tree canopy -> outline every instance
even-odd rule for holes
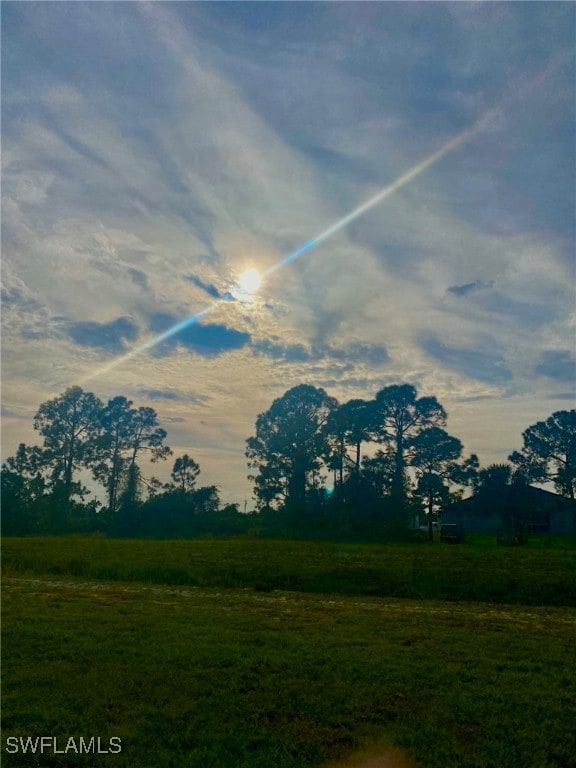
[[[418,397],[416,388],[409,384],[387,386],[378,392],[375,399],[375,403],[381,441],[391,445],[395,455],[395,468],[391,490],[396,508],[399,526],[405,526],[406,496],[406,480],[407,452],[411,443],[425,428],[445,425],[447,417],[446,413],[435,397]]]
[[[62,497],[63,503],[68,503],[71,497],[73,488],[73,474],[76,469],[90,465],[96,453],[101,430],[100,415],[102,408],[102,403],[93,393],[85,392],[77,385],[69,388],[61,395],[40,405],[34,419],[33,426],[44,438],[42,460],[45,465],[50,467],[52,482],[61,481]]]
[[[574,500],[576,493],[576,409],[568,411],[556,411],[547,419],[530,426],[523,433],[523,448],[512,453],[509,459],[528,480],[535,482],[553,481],[558,492]]]
[[[247,456],[250,468],[258,470],[258,474],[254,476],[259,499],[270,502],[282,496],[292,505],[302,507],[306,505],[306,489],[312,473],[320,469],[322,458],[328,451],[326,432],[324,428],[330,414],[337,406],[337,402],[322,389],[303,384],[289,390],[281,397],[276,399],[268,410],[257,417],[255,435],[247,440]]]

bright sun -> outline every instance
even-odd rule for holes
[[[250,293],[257,291],[261,283],[261,277],[258,271],[255,268],[251,267],[245,270],[239,277],[239,285],[245,292]]]

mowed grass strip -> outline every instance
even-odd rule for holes
[[[245,538],[174,541],[113,540],[94,537],[56,537],[52,538],[8,538],[3,540],[3,569],[6,574],[42,573],[111,581],[135,581],[163,584],[229,588],[249,588],[262,591],[285,590],[331,594],[365,595],[466,601],[475,600],[532,605],[576,605],[576,541],[572,539],[533,538],[527,547],[498,547],[494,537],[476,537],[466,545],[412,544],[356,544],[280,541]]]
[[[67,578],[6,578],[3,601],[3,766],[89,766],[95,768],[306,768],[346,755],[366,741],[381,739],[395,745],[424,768],[569,768],[576,765],[576,742],[573,717],[576,706],[576,623],[573,609],[282,593],[85,582]],[[40,735],[121,737],[122,753],[115,755],[7,755],[7,736]]]

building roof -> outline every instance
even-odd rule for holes
[[[443,508],[441,512],[446,511],[464,513],[470,513],[495,506],[515,504],[520,504],[524,507],[532,508],[544,506],[549,509],[576,511],[576,501],[544,489],[529,485],[510,485],[494,490],[487,490],[479,492],[468,498],[453,503]]]

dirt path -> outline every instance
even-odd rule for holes
[[[363,749],[348,756],[340,761],[334,761],[324,765],[323,768],[418,768],[415,763],[410,760],[399,750],[393,747],[386,745],[377,745],[372,747]]]

